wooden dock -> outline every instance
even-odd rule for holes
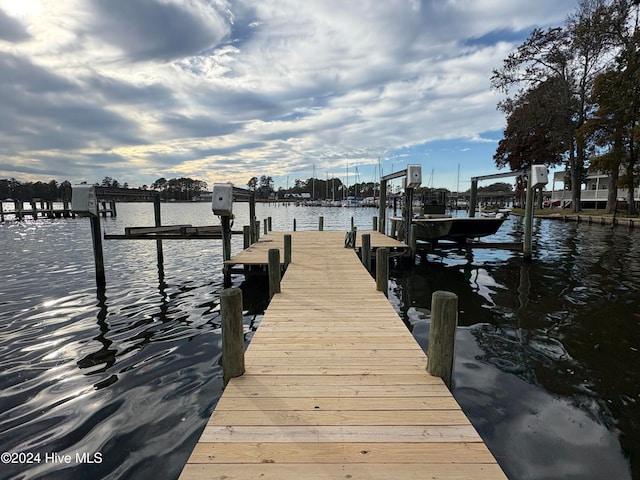
[[[375,281],[365,269],[353,249],[344,248],[344,232],[292,232],[292,261],[283,278],[280,293],[274,296],[246,352],[244,375],[230,380],[181,475],[180,480],[207,479],[260,479],[264,480],[309,479],[506,479],[505,475],[441,379],[426,373],[427,358],[382,292],[377,291]],[[280,247],[281,234],[270,234],[231,260],[231,264],[250,262],[266,263],[268,248]],[[405,247],[401,243],[372,231],[371,246]]]

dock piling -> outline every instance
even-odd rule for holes
[[[388,248],[378,248],[376,252],[376,286],[378,291],[382,291],[388,297],[388,258],[389,252]]]
[[[99,216],[91,216],[90,219],[94,258],[96,281],[97,288],[103,291],[106,287],[106,280],[104,264],[101,225]]]
[[[411,250],[411,258],[415,258],[415,256],[417,249],[417,225],[413,224],[411,224],[409,233],[410,233],[409,239],[409,243]]]
[[[243,244],[245,249],[249,248],[251,245],[251,227],[247,225],[243,227],[243,239],[244,243]]]
[[[244,373],[245,369],[244,352],[244,339],[242,309],[242,291],[238,288],[227,288],[222,291],[220,296],[222,339],[222,356],[223,378],[225,387],[230,379],[240,376]]]
[[[156,227],[162,227],[161,218],[161,209],[160,196],[156,195],[154,198],[154,221]],[[163,269],[164,260],[162,240],[157,238],[156,242],[157,252],[157,260],[159,269]],[[113,210],[111,211],[115,212],[115,202],[112,203]]]
[[[319,231],[323,231],[324,229],[324,218],[323,216],[319,216]]]
[[[533,217],[534,210],[533,195],[533,190],[531,184],[531,174],[527,178],[526,190],[525,205],[524,236],[523,243],[523,257],[525,261],[531,261],[532,257],[532,239]]]
[[[445,291],[435,291],[432,295],[431,318],[431,324],[429,336],[428,353],[428,360],[427,371],[432,375],[442,378],[447,387],[451,390],[452,386],[453,367],[454,363],[455,335],[457,324],[457,319],[458,297],[454,293]]]
[[[290,234],[285,234],[284,237],[284,260],[285,266],[287,266],[291,263],[292,253],[292,238]]]
[[[275,248],[276,249],[268,249],[268,264],[269,286],[269,295],[271,299],[276,293],[280,293],[281,289],[280,288],[281,279],[280,268],[280,253],[279,249]]]
[[[362,234],[361,260],[368,272],[371,272],[371,234]]]

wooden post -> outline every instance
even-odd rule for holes
[[[431,313],[431,323],[429,336],[428,353],[428,360],[427,371],[432,375],[442,378],[447,387],[451,390],[452,386],[453,367],[454,363],[455,337],[457,322],[458,297],[454,293],[443,291],[437,291],[432,294]]]
[[[240,376],[244,373],[245,369],[244,354],[244,339],[242,309],[242,291],[238,288],[225,288],[220,295],[222,339],[222,356],[223,378],[225,387],[230,379]]]
[[[266,217],[263,221],[264,227],[264,235],[267,235],[268,233],[268,220]]]
[[[354,218],[352,215],[351,220],[351,229],[353,232],[355,224],[354,223]]]
[[[256,214],[255,199],[255,195],[253,192],[250,197],[249,204],[249,224],[252,230],[251,235],[251,242],[252,244],[258,241],[259,234],[257,232],[255,228]]]
[[[361,260],[368,272],[371,272],[371,238],[370,234],[362,234]]]
[[[411,245],[411,228],[413,216],[413,197],[414,189],[407,187],[405,190],[405,216],[404,221],[405,241],[407,245]]]
[[[284,237],[284,260],[285,266],[287,266],[291,263],[292,253],[292,238],[290,234],[285,234]]]
[[[15,200],[17,201],[14,201],[14,213],[15,219],[20,220],[24,219],[23,218],[23,202],[19,201]]]
[[[32,216],[34,220],[37,220],[38,216],[38,211],[37,204],[35,201],[31,201],[32,212]]]
[[[91,231],[94,254],[94,258],[96,281],[97,290],[104,290],[106,287],[106,280],[104,266],[102,242],[102,235],[99,216],[90,216]]]
[[[412,223],[410,230],[410,241],[411,255],[414,256],[416,255],[417,245],[417,225],[413,224]]]
[[[222,233],[223,261],[228,261],[231,257],[231,229],[230,216],[221,216]]]
[[[324,227],[324,218],[323,216],[319,216],[319,231],[323,231]]]
[[[378,291],[382,291],[388,297],[388,256],[389,252],[388,248],[384,247],[382,248],[378,248],[376,252],[376,286]]]
[[[268,266],[269,286],[269,290],[270,298],[272,298],[276,293],[280,293],[280,282],[281,278],[280,271],[280,252],[278,248],[274,249],[268,249]]]
[[[373,231],[377,231],[378,229],[378,219],[375,215],[372,220],[373,220],[373,227],[372,229]]]
[[[271,232],[272,230],[272,218],[270,215],[268,218],[267,216],[268,231]]]
[[[387,180],[381,180],[380,185],[379,209],[378,224],[378,231],[383,234],[387,233],[386,232],[386,221],[387,187]]]
[[[4,215],[3,204],[1,200],[0,201],[0,222],[4,222]]]
[[[471,188],[469,206],[468,216],[472,218],[475,217],[475,213],[477,201],[477,194],[478,182],[477,178],[472,178],[471,184]]]
[[[524,229],[523,252],[524,261],[530,261],[532,258],[532,236],[533,214],[533,194],[531,186],[531,175],[529,175],[527,179],[526,189]]]
[[[243,241],[244,239],[243,248],[245,249],[249,248],[251,245],[251,227],[247,225],[243,227]]]
[[[116,202],[117,201],[113,200],[110,202],[111,216],[112,217],[116,217],[117,215],[116,206]]]
[[[259,220],[255,220],[254,225],[254,229],[256,236],[255,240],[256,242],[259,241],[260,237],[260,224]]]
[[[296,223],[296,219],[294,219],[293,222],[293,231],[295,232],[297,227]]]
[[[160,196],[156,195],[154,198],[154,218],[156,227],[161,227],[161,209]],[[157,252],[158,268],[163,270],[163,265],[164,261],[162,239],[156,239]]]

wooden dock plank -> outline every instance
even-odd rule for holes
[[[264,411],[286,409],[293,411],[304,410],[340,410],[344,411],[349,410],[365,409],[369,411],[398,409],[405,410],[446,410],[458,408],[457,402],[450,396],[432,396],[410,397],[391,396],[381,397],[298,397],[294,398],[290,397],[267,398],[229,397],[222,396],[216,407],[216,411],[233,410],[241,411],[260,410]]]
[[[261,426],[225,426],[207,425],[202,434],[200,442],[289,442],[293,443],[338,442],[359,442],[386,443],[409,442],[481,442],[480,437],[471,424],[463,425],[428,426],[422,425],[364,426],[352,425],[326,426]]]
[[[338,426],[342,425],[359,426],[393,426],[438,425],[443,426],[469,424],[466,416],[459,410],[397,410],[399,409],[370,411],[352,410],[329,410],[293,411],[285,410],[256,411],[242,411],[240,419],[235,411],[219,411],[211,419],[207,425],[225,426],[232,423],[236,426],[250,426],[254,425],[267,426]]]
[[[426,373],[427,358],[382,292],[378,292],[371,276],[362,266],[353,249],[344,248],[344,232],[292,232],[292,260],[283,277],[280,293],[274,296],[245,354],[245,375],[230,380],[182,473],[180,479],[323,479],[346,478],[375,479],[421,478],[458,479],[505,479],[503,472],[441,379]],[[284,248],[284,233],[273,233],[232,259],[226,264],[265,265],[269,248]],[[401,243],[372,231],[373,247],[405,248]]]
[[[469,464],[432,463],[427,466],[420,464],[382,463],[329,464],[325,463],[280,464],[276,463],[264,462],[259,464],[188,464],[183,471],[182,480],[212,479],[225,480],[299,480],[303,479],[326,480],[346,479],[355,480],[383,480],[416,479],[445,480],[449,479],[464,480],[494,480],[498,478],[506,478],[497,464]]]
[[[418,463],[422,464],[445,463],[470,463],[475,464],[496,462],[484,444],[480,443],[367,443],[360,442],[344,443],[319,442],[315,443],[264,443],[248,442],[239,450],[236,443],[219,442],[198,444],[193,453],[193,459],[198,463],[275,463],[279,464],[316,463],[322,464],[331,463],[398,463],[405,464]]]
[[[237,386],[240,384],[247,385],[269,385],[276,386],[284,384],[291,385],[315,385],[329,387],[335,386],[352,385],[412,385],[416,383],[429,383],[440,385],[439,379],[431,376],[425,376],[421,373],[400,375],[392,374],[382,375],[378,374],[362,375],[357,374],[347,375],[327,375],[321,376],[299,375],[289,375],[285,376],[275,375],[251,375],[242,377],[242,382],[235,382]]]

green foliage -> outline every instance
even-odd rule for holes
[[[513,192],[513,186],[511,183],[501,182],[497,182],[487,186],[482,186],[478,187],[477,191],[480,192]]]
[[[71,201],[71,185],[68,181],[64,181],[59,185],[56,180],[52,180],[47,183],[41,182],[21,182],[13,178],[9,179],[0,179],[0,200],[11,198],[12,199],[25,202],[35,199],[41,199],[45,201]]]
[[[161,177],[154,182],[151,186],[152,189],[160,191],[160,197],[164,200],[189,201],[193,200],[207,189],[207,183],[203,181],[183,177],[179,178],[173,178],[168,180],[163,177]]]
[[[619,113],[600,111],[599,125],[589,124],[593,114],[599,110],[598,101],[592,93],[600,75],[613,69],[629,73],[638,51],[636,28],[639,2],[630,0],[579,0],[576,12],[568,18],[563,26],[546,30],[534,29],[527,40],[504,60],[502,68],[494,71],[491,80],[494,89],[512,95],[497,105],[507,116],[507,128],[494,157],[498,167],[508,166],[515,170],[541,161],[551,166],[563,160],[571,174],[572,194],[575,209],[579,209],[580,185],[590,159],[599,149],[609,149],[614,143],[601,142],[605,137],[603,128],[611,128],[611,122],[620,121]],[[612,62],[620,52],[627,53],[627,62]],[[625,92],[638,98],[637,90],[630,88]],[[627,154],[632,146],[626,145]],[[597,130],[600,138],[595,137]]]

